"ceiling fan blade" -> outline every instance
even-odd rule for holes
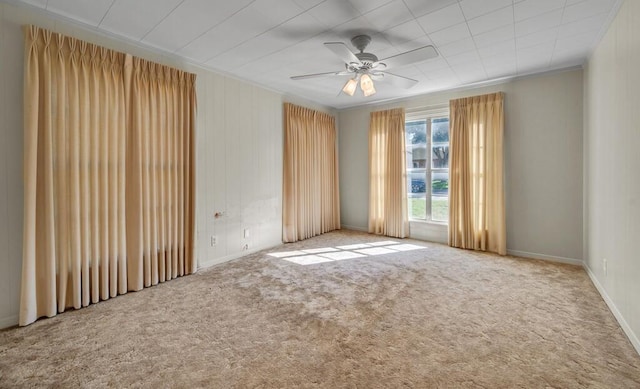
[[[342,60],[347,64],[355,63],[357,64],[361,64],[361,62],[351,50],[344,43],[340,42],[327,42],[323,44],[335,54]]]
[[[290,79],[295,80],[307,79],[314,78],[330,76],[341,76],[352,75],[352,73],[347,71],[341,71],[339,72],[330,72],[322,73],[310,74],[294,76],[290,77]]]
[[[379,73],[384,76],[379,80],[387,82],[393,85],[401,88],[408,89],[416,85],[419,81],[417,80],[394,74],[387,72]]]
[[[380,66],[380,69],[390,69],[394,67],[399,67],[423,61],[437,57],[438,53],[433,46],[426,46],[380,60],[372,65],[374,68],[380,65],[387,65],[385,66]]]

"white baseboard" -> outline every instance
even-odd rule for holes
[[[203,261],[198,263],[198,270],[203,269],[222,263],[235,259],[248,255],[267,249],[275,247],[283,243],[281,242],[277,242],[257,247],[222,257]]]
[[[368,233],[368,228],[364,227],[360,227],[347,225],[341,225],[341,229],[350,230],[359,231],[363,232]]]
[[[637,335],[633,331],[613,301],[608,295],[604,288],[597,279],[594,274],[588,266],[584,264],[584,268],[596,288],[612,313],[637,352],[640,354],[640,341]]]
[[[18,325],[19,319],[18,315],[12,315],[14,316],[3,317],[5,318],[0,318],[0,329],[2,329]]]
[[[547,255],[543,254],[532,253],[523,251],[507,249],[507,254],[509,255],[527,258],[534,259],[539,259],[549,261],[575,265],[579,266],[583,266],[584,264],[583,260],[578,259]]]

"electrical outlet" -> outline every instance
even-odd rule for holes
[[[249,249],[249,245],[248,243],[244,245],[242,249],[244,252],[244,250],[248,250]]]
[[[603,271],[605,276],[607,276],[607,259],[605,258],[603,258]]]
[[[210,238],[210,243],[211,247],[213,247],[217,245],[217,237],[214,235],[213,234]]]
[[[244,230],[244,237],[245,239],[250,237],[250,230],[251,229],[247,228],[245,229]]]

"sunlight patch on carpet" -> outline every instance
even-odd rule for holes
[[[291,262],[296,263],[300,265],[308,265],[332,261],[331,259],[322,257],[315,255],[304,255],[306,256],[288,257],[282,258],[284,259]]]
[[[301,265],[309,265],[344,260],[397,253],[407,251],[426,249],[426,247],[412,244],[400,244],[400,242],[387,240],[386,241],[352,244],[333,247],[328,247],[305,249],[294,251],[268,253],[268,255],[277,258]]]
[[[395,250],[388,250],[390,249],[375,247],[377,248],[370,248],[366,249],[356,250],[357,253],[359,253],[372,256],[377,255],[381,255],[390,254],[396,252]]]
[[[322,248],[310,249],[300,250],[306,253],[313,254],[323,253],[327,252],[331,252],[340,251],[336,248],[329,247],[326,247]]]
[[[322,254],[322,256],[328,258],[332,260],[341,260],[357,258],[362,257],[366,257],[366,255],[356,253],[349,251],[343,251],[339,252]]]

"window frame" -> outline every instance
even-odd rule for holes
[[[405,173],[410,187],[411,177],[410,173],[414,171],[420,171],[424,169],[426,190],[425,195],[425,213],[424,218],[416,218],[412,215],[410,204],[407,208],[408,218],[410,222],[419,222],[443,225],[448,225],[449,221],[433,220],[432,209],[432,198],[433,194],[432,181],[434,173],[446,173],[449,177],[449,168],[433,168],[432,148],[434,143],[432,137],[432,120],[446,117],[450,120],[449,107],[447,106],[436,107],[428,109],[423,109],[411,111],[407,111],[405,115],[405,129],[408,122],[426,121],[426,154],[428,161],[423,168],[415,168],[408,165],[414,161],[406,161],[405,166]],[[405,145],[405,154],[408,150],[408,145]],[[410,192],[407,192],[407,199],[409,199]],[[447,201],[449,198],[449,194],[447,194]]]

